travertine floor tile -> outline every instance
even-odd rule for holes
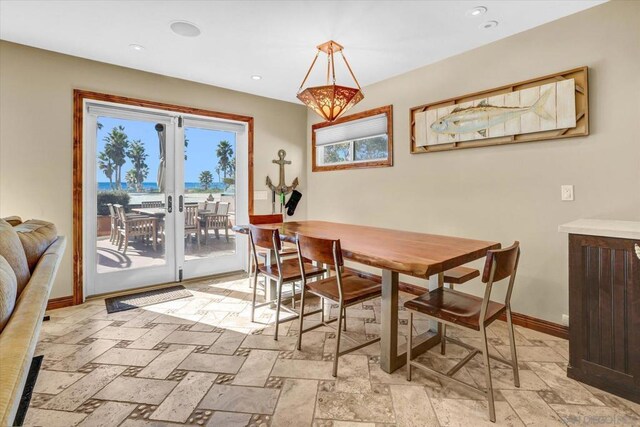
[[[542,362],[565,362],[566,360],[563,356],[548,346],[519,346],[517,349],[517,354],[519,361],[525,362],[529,361]],[[505,359],[510,360],[510,346],[496,346],[496,348]]]
[[[159,405],[169,393],[173,390],[177,383],[173,381],[127,377],[118,377],[94,396],[96,399],[118,401],[130,402]]]
[[[215,384],[201,402],[199,407],[218,411],[237,412],[264,414],[272,414],[274,410],[279,396],[280,390],[276,389],[238,386],[231,386]]]
[[[81,413],[76,413],[42,409],[38,408],[29,408],[24,423],[25,426],[44,427],[68,427],[77,425],[88,415]]]
[[[163,340],[164,342],[169,343],[179,344],[194,345],[209,345],[213,344],[220,335],[219,333],[205,332],[175,331],[174,331]]]
[[[316,417],[330,419],[360,421],[368,421],[380,423],[395,423],[395,418],[391,401],[388,396],[371,393],[318,392],[316,408]]]
[[[209,421],[206,427],[246,427],[249,423],[251,416],[250,414],[216,411],[212,416]]]
[[[524,425],[507,402],[495,401],[496,423],[492,423],[489,419],[488,404],[486,400],[443,399],[437,398],[432,398],[431,400],[435,412],[441,425],[444,426],[468,427],[471,423],[474,427],[479,426],[487,426],[487,427],[499,425],[504,426],[522,426]]]
[[[246,359],[240,356],[214,355],[203,353],[192,353],[178,366],[181,369],[192,371],[211,372],[215,373],[232,374],[236,374]]]
[[[276,362],[272,371],[272,376],[280,377],[306,379],[333,379],[332,372],[333,362],[299,360],[283,359],[276,360]]]
[[[269,350],[294,350],[297,339],[297,337],[292,336],[280,335],[279,331],[279,336],[277,341],[273,339],[273,336],[263,335],[247,335],[242,344],[242,347]]]
[[[195,372],[190,372],[180,382],[156,410],[151,414],[150,418],[156,420],[164,420],[185,423],[202,398],[213,384],[217,376],[214,374]]]
[[[539,377],[567,403],[581,405],[604,405],[579,383],[571,379],[566,376],[566,371],[561,368],[555,363],[548,363],[526,362]]]
[[[117,341],[101,339],[94,341],[75,353],[59,361],[51,369],[53,370],[70,371],[76,371],[80,368],[105,352],[117,344]]]
[[[548,427],[559,426],[565,425],[554,410],[550,408],[544,400],[534,391],[518,390],[503,390],[502,394],[523,422],[528,426]]]
[[[125,419],[133,410],[136,406],[135,404],[116,402],[105,402],[86,418],[79,426],[84,427],[108,427],[117,425]]]
[[[158,379],[164,379],[190,354],[195,350],[195,346],[172,344],[147,366],[138,373],[137,377],[153,378]]]
[[[67,344],[76,344],[86,338],[90,336],[104,328],[108,326],[112,323],[111,321],[101,320],[96,320],[80,326],[76,328],[72,331],[67,334],[61,336],[55,340],[56,343]]]
[[[246,335],[242,333],[229,330],[225,330],[219,338],[215,342],[210,348],[207,352],[209,353],[218,354],[230,355],[234,354],[246,337]]]
[[[43,355],[45,360],[55,360],[57,361],[69,356],[78,351],[84,346],[80,345],[66,344],[62,344],[51,342],[42,342],[37,345],[34,355]]]
[[[562,421],[571,426],[581,425],[598,426],[636,426],[640,425],[640,416],[638,416],[618,410],[614,408],[602,406],[572,405],[560,405],[552,404],[550,405],[556,412]]]
[[[77,381],[85,375],[81,373],[62,372],[54,371],[41,370],[38,375],[37,381],[34,390],[35,393],[57,394],[59,393]]]
[[[122,340],[126,340],[133,341],[138,339],[151,330],[143,328],[128,328],[108,326],[93,334],[91,337],[101,339]]]
[[[263,387],[278,357],[278,352],[276,351],[254,349],[252,350],[233,381],[233,384],[238,385],[256,386]]]
[[[315,408],[309,404],[300,404],[303,402],[311,402],[315,401],[318,387],[318,381],[313,380],[287,379],[284,383],[273,418],[273,425],[278,426],[289,426],[293,427],[311,425]]]
[[[100,356],[93,360],[93,363],[134,366],[138,366],[142,367],[146,366],[161,353],[160,351],[123,348],[111,348]]]
[[[147,332],[138,339],[129,344],[128,348],[141,349],[152,349],[170,334],[177,329],[179,325],[165,324],[158,324]]]
[[[412,385],[391,385],[390,388],[396,419],[396,425],[399,427],[409,426],[414,427],[437,425],[437,419],[428,397],[423,387]]]
[[[45,403],[41,408],[46,409],[55,409],[68,411],[72,411],[79,407],[84,402],[108,384],[124,371],[126,367],[120,366],[99,366],[69,387],[50,400]]]

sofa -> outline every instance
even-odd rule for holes
[[[57,235],[55,226],[48,222],[36,220],[23,221],[18,217],[0,219],[0,427],[13,425],[23,392],[38,339],[51,288],[66,245],[66,238]]]

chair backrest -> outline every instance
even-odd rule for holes
[[[117,218],[117,216],[116,212],[112,203],[107,203],[108,208],[110,213],[111,218]]]
[[[283,222],[283,214],[271,214],[269,215],[249,215],[249,223],[257,225],[264,224],[278,224]]]
[[[198,210],[198,206],[196,205],[185,205],[184,208],[185,222],[185,226],[195,226],[197,222]]]
[[[514,244],[509,247],[502,249],[488,251],[482,278],[482,282],[487,284],[485,291],[481,312],[481,319],[485,319],[488,305],[490,299],[493,283],[500,281],[507,278],[510,278],[504,304],[510,311],[510,301],[517,270],[520,254],[519,242],[515,240]]]
[[[487,283],[491,281],[495,283],[513,275],[516,271],[520,252],[519,243],[517,240],[511,247],[495,250],[489,250],[487,254],[482,279],[483,283]]]
[[[277,251],[281,251],[281,242],[279,236],[279,231],[276,229],[269,229],[256,227],[255,225],[249,225],[249,234],[252,245],[263,248],[270,249]]]
[[[123,206],[119,204],[114,204],[113,206],[115,210],[118,217],[123,224],[126,223],[126,215],[125,210]]]
[[[296,234],[296,241],[299,252],[302,258],[320,262],[324,264],[332,265],[337,268],[342,267],[344,264],[341,251],[340,240],[335,240],[312,237],[299,234]]]
[[[229,211],[230,204],[227,202],[219,202],[218,201],[217,206],[216,214],[223,215],[227,215]]]

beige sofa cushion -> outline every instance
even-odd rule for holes
[[[9,216],[11,217],[2,218],[10,224],[15,227],[15,226],[20,224],[22,223],[22,219],[18,216]]]
[[[11,267],[3,256],[0,256],[0,332],[2,332],[10,317],[14,309],[17,296],[17,281],[16,276]]]
[[[4,257],[13,270],[17,280],[18,294],[20,294],[28,282],[31,275],[23,247],[17,233],[9,223],[0,218],[0,256]]]
[[[30,272],[32,273],[42,255],[47,249],[57,238],[57,231],[54,224],[45,221],[32,219],[24,222],[14,227],[15,231],[17,232],[23,247],[27,260]]]

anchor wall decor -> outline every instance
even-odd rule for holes
[[[278,160],[272,160],[272,163],[279,164],[279,182],[277,186],[274,186],[269,176],[266,179],[266,185],[272,190],[272,213],[275,213],[275,199],[277,194],[280,200],[280,212],[284,213],[285,196],[295,190],[299,183],[297,176],[293,181],[291,186],[286,186],[285,173],[285,165],[293,163],[290,161],[285,160],[286,155],[286,151],[281,148],[278,152]]]

